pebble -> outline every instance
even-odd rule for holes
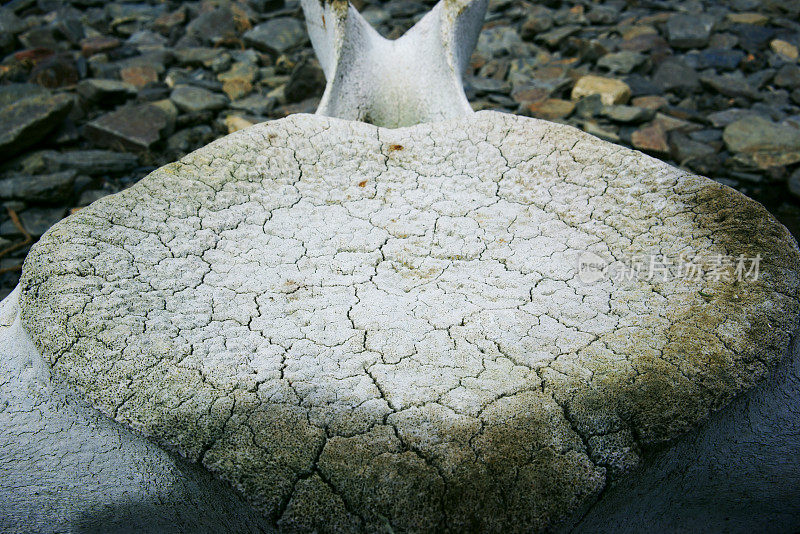
[[[112,106],[123,102],[136,94],[136,89],[133,85],[120,81],[108,79],[86,79],[78,83],[76,89],[78,94],[87,101],[99,103],[104,106]]]
[[[690,67],[683,61],[677,58],[671,58],[665,60],[659,64],[652,78],[653,83],[657,86],[664,92],[675,92],[680,95],[694,92],[700,88],[700,83],[699,78],[695,70]]]
[[[244,34],[245,43],[260,51],[269,53],[275,56],[288,51],[304,43],[307,39],[306,31],[303,25],[298,19],[285,17],[278,17],[258,25]]]
[[[753,164],[762,169],[778,166],[789,165],[800,161],[800,129],[790,126],[775,123],[758,116],[752,116],[732,123],[725,127],[723,134],[723,139],[728,150],[736,154],[740,161]]]
[[[661,96],[643,96],[634,98],[631,102],[632,105],[637,107],[655,110],[659,110],[665,108],[669,105],[669,101],[665,98]]]
[[[28,202],[57,203],[69,200],[73,192],[73,185],[75,181],[76,171],[72,170],[51,174],[32,176],[16,176],[0,180],[0,199],[7,200],[22,200]]]
[[[0,112],[0,123],[2,127],[0,131],[0,158],[4,158],[18,153],[22,150],[35,144],[63,122],[73,105],[73,96],[66,94],[35,93],[31,96],[22,96],[17,93],[21,88],[17,86],[0,87],[0,102],[4,102]]]
[[[796,198],[800,199],[800,167],[791,175],[788,181],[788,189]]]
[[[227,128],[229,134],[246,128],[253,125],[255,123],[248,120],[242,117],[235,115],[230,115],[225,118],[224,122]]]
[[[622,51],[619,52],[607,54],[597,61],[598,66],[607,69],[613,73],[627,74],[644,63],[647,58],[643,54],[631,51]]]
[[[793,64],[786,64],[775,74],[774,83],[779,87],[790,89],[800,88],[800,66]]]
[[[105,150],[72,150],[61,152],[48,152],[44,155],[44,159],[52,170],[74,170],[82,174],[91,175],[99,175],[123,173],[134,169],[138,164],[138,157],[134,154],[117,152]]]
[[[135,151],[148,151],[166,134],[170,124],[170,117],[163,109],[151,104],[142,104],[125,106],[101,116],[85,125],[84,136],[96,146]]]
[[[159,72],[151,65],[133,65],[120,70],[120,76],[122,81],[132,86],[137,89],[141,89],[148,85],[148,84],[158,82],[159,78]]]
[[[684,56],[684,60],[689,67],[700,70],[711,69],[715,69],[728,71],[737,69],[741,63],[745,59],[745,55],[742,51],[727,49],[708,49],[700,51],[693,51],[688,53]]]
[[[222,83],[222,91],[232,100],[237,100],[249,94],[253,89],[258,72],[257,66],[251,63],[237,62],[232,65],[230,69],[217,75],[217,79]]]
[[[187,112],[213,111],[222,109],[228,104],[228,100],[225,96],[214,93],[206,89],[199,87],[187,85],[180,85],[174,88],[170,96],[170,100],[182,111]]]
[[[727,21],[734,24],[742,24],[763,26],[769,22],[769,18],[763,14],[757,13],[731,13],[726,16]]]
[[[777,54],[789,60],[794,61],[798,61],[798,47],[784,40],[776,39],[770,43],[770,48]]]
[[[620,80],[591,75],[587,75],[580,78],[573,89],[571,95],[572,100],[576,100],[594,94],[599,94],[606,105],[621,104],[627,103],[631,96],[631,89],[626,83]]]
[[[688,14],[675,14],[670,17],[666,24],[666,33],[669,43],[674,47],[683,49],[700,48],[708,44],[714,23],[714,18],[706,15]]]
[[[631,139],[634,147],[642,151],[664,155],[668,154],[670,150],[666,133],[663,127],[659,125],[649,125],[638,129],[632,133]]]
[[[550,120],[562,119],[570,115],[575,110],[575,103],[570,101],[558,99],[546,99],[541,101],[520,105],[520,113],[530,116],[543,119]]]
[[[741,97],[755,100],[759,98],[758,93],[751,87],[747,81],[740,76],[730,75],[707,75],[700,78],[701,82],[715,91],[723,95],[734,98]]]
[[[614,121],[622,123],[639,123],[651,120],[655,117],[656,112],[652,109],[623,105],[606,105],[601,109],[600,114],[605,117]]]
[[[303,101],[308,98],[317,97],[322,95],[326,85],[326,81],[325,76],[317,60],[303,60],[294,67],[289,79],[284,88],[284,96],[287,102],[291,103]]]
[[[56,208],[27,208],[19,214],[20,221],[25,230],[35,238],[39,237],[43,234],[53,225],[62,219],[66,214],[66,209],[62,207]],[[10,220],[6,220],[0,226],[0,235],[7,237],[18,238],[22,236],[21,232]]]

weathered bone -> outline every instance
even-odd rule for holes
[[[385,127],[398,127],[468,115],[473,112],[463,90],[462,77],[478,38],[488,0],[442,0],[406,34],[395,40],[387,40],[374,30],[352,5],[344,1],[301,0],[310,37],[327,80],[327,86],[317,111],[321,115],[366,122]]]
[[[797,328],[800,254],[790,234],[759,205],[730,189],[561,125],[493,112],[472,115],[460,84],[486,2],[444,0],[407,35],[393,43],[383,39],[346,3],[304,3],[311,34],[329,83],[318,113],[390,126],[457,117],[451,121],[394,130],[318,116],[297,115],[237,132],[159,170],[121,194],[103,199],[55,226],[30,250],[19,287],[0,306],[0,532],[124,531],[353,531],[551,531],[576,524],[577,532],[667,530],[795,531],[800,477],[797,400],[800,390],[797,341],[782,360],[788,338]],[[617,259],[628,253],[659,254],[688,248],[704,254],[761,255],[765,261],[759,281],[598,282],[589,288],[576,271],[581,249]],[[185,455],[236,487],[258,509],[256,513],[197,466],[188,465],[142,438],[140,432]],[[708,414],[760,382],[780,360],[778,374],[701,425]],[[642,450],[694,428],[657,456],[645,457]]]

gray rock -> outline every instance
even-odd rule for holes
[[[17,83],[8,85],[0,86],[0,108],[5,108],[23,99],[33,97],[50,95],[50,91],[43,87],[37,84],[25,83]]]
[[[532,12],[523,23],[520,30],[520,36],[527,41],[533,41],[538,35],[551,29],[553,25],[553,18],[551,12],[547,9],[540,6],[532,7]]]
[[[692,68],[702,70],[710,68],[721,70],[736,70],[746,55],[739,50],[723,49],[707,49],[709,50],[695,51],[690,52],[684,56],[685,63]]]
[[[759,98],[758,94],[747,82],[744,78],[733,75],[705,75],[700,78],[702,84],[726,96],[733,97],[743,97],[755,100]]]
[[[707,173],[714,170],[718,162],[715,149],[707,144],[693,140],[680,132],[673,132],[669,138],[670,149],[672,158],[682,165],[687,166],[698,172]]]
[[[723,138],[729,151],[736,153],[737,158],[747,164],[753,164],[760,168],[766,168],[791,164],[800,161],[800,129],[771,122],[759,116],[753,116],[728,124],[723,133]]]
[[[723,128],[732,123],[748,117],[759,116],[759,114],[749,109],[742,109],[734,108],[718,112],[708,114],[707,118],[711,123],[714,126],[718,128]]]
[[[166,146],[168,151],[184,154],[209,142],[214,139],[214,131],[207,125],[203,124],[189,128],[182,129],[172,135],[167,139]]]
[[[64,46],[59,41],[54,33],[53,29],[49,27],[35,27],[19,35],[18,38],[23,47],[28,49],[39,48],[54,50],[63,50]]]
[[[800,168],[798,168],[790,177],[788,181],[788,187],[790,192],[796,197],[800,200]]]
[[[593,94],[582,98],[576,103],[575,114],[583,118],[591,118],[599,115],[604,107],[602,100],[602,96],[599,94]]]
[[[511,85],[507,82],[491,78],[479,77],[472,77],[467,80],[467,86],[469,87],[478,94],[496,93],[507,94],[511,91]]]
[[[63,152],[49,152],[44,157],[51,167],[58,170],[75,170],[81,174],[94,175],[102,175],[112,173],[120,173],[128,171],[138,166],[138,157],[133,154],[102,150],[76,150]]]
[[[195,37],[202,41],[203,43],[212,44],[226,38],[234,38],[237,34],[236,27],[232,11],[227,7],[222,7],[202,14],[187,25],[186,31],[188,35]]]
[[[82,192],[78,200],[77,205],[80,206],[86,206],[114,192],[108,190],[102,189],[89,189]]]
[[[72,195],[76,172],[72,170],[52,174],[32,176],[17,176],[0,180],[0,198],[6,200],[21,200],[30,202],[54,203],[67,201]]]
[[[581,27],[576,25],[569,25],[556,28],[545,33],[536,36],[535,40],[536,42],[545,44],[552,48],[558,46],[563,40],[580,31]]]
[[[112,106],[136,95],[136,88],[129,84],[117,80],[105,79],[86,79],[78,83],[76,87],[78,94],[88,101],[94,103],[100,102],[104,105]]]
[[[229,102],[228,98],[223,95],[214,93],[200,87],[185,85],[175,87],[170,96],[170,99],[181,111],[190,112],[214,111],[224,108]]]
[[[685,63],[678,59],[668,59],[659,64],[653,77],[653,83],[660,87],[664,91],[692,92],[700,88],[700,83],[697,73]]]
[[[619,52],[607,54],[598,60],[597,65],[607,69],[611,72],[624,74],[628,74],[645,61],[646,56],[637,52],[627,51]]]
[[[619,18],[619,8],[612,5],[606,5],[594,4],[586,17],[589,22],[593,24],[597,24],[610,25],[616,23]]]
[[[305,28],[299,20],[287,17],[278,17],[258,25],[244,34],[245,43],[261,51],[276,55],[283,53],[305,43],[308,38]]]
[[[0,8],[0,34],[5,34],[13,37],[26,29],[26,25],[24,21],[18,17],[16,15],[12,10],[5,8]]]
[[[42,235],[51,227],[65,217],[65,208],[60,207],[56,208],[29,208],[19,213],[20,222],[27,232],[36,238]],[[0,235],[17,237],[22,235],[18,228],[9,220],[0,225]]]
[[[255,93],[241,99],[231,102],[229,107],[233,109],[242,110],[258,115],[265,115],[271,111],[276,105],[276,98],[262,93]]]
[[[628,123],[638,123],[645,122],[652,119],[656,115],[656,110],[633,106],[621,105],[611,105],[602,107],[600,114],[607,118],[617,122]]]
[[[4,158],[14,154],[38,142],[61,123],[73,105],[73,96],[65,94],[40,94],[29,97],[19,98],[20,87],[11,86],[7,92],[4,88],[0,89],[0,102],[5,101],[0,109],[0,158]]]
[[[284,96],[288,102],[298,102],[308,98],[322,96],[326,83],[325,75],[316,60],[303,60],[296,65],[292,72],[289,80],[284,89]]]
[[[669,43],[676,48],[701,48],[708,44],[712,29],[714,25],[714,18],[706,15],[692,14],[674,14],[668,20],[666,26],[666,33]]]
[[[128,45],[133,46],[140,50],[158,49],[168,45],[168,40],[161,35],[148,30],[144,30],[135,33],[128,38],[126,42]]]
[[[143,151],[148,150],[163,137],[170,127],[171,119],[168,113],[162,109],[152,104],[129,105],[101,116],[84,126],[84,135],[96,145],[121,150]]]
[[[499,26],[485,30],[480,33],[476,47],[476,52],[488,58],[495,57],[500,57],[508,55],[520,55],[518,54],[527,48],[520,36],[513,28],[505,26]]]
[[[221,53],[219,49],[208,47],[182,47],[174,50],[174,56],[177,63],[182,66],[209,66],[216,58],[220,57]]]
[[[800,88],[800,66],[793,64],[786,64],[776,73],[774,81],[777,86],[792,89]]]

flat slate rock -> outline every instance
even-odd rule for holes
[[[546,531],[573,520],[612,480],[637,466],[642,451],[698,426],[709,414],[766,377],[785,350],[798,318],[798,249],[790,235],[761,205],[726,187],[562,125],[489,111],[466,118],[393,130],[318,116],[298,115],[241,130],[156,171],[131,188],[98,201],[53,227],[30,251],[21,280],[21,322],[51,366],[55,380],[78,389],[97,409],[206,467],[239,490],[282,530],[335,528],[341,531]],[[666,263],[687,257],[693,273],[627,271],[640,258]],[[736,276],[736,259],[760,256],[758,276]]]
[[[22,94],[11,94],[16,90],[13,86],[0,93],[0,102],[4,102],[0,110],[0,123],[3,127],[0,133],[0,159],[18,154],[22,150],[38,142],[62,122],[73,105],[73,96],[65,94],[51,95],[47,93],[39,93],[26,97]]]
[[[171,125],[169,115],[156,105],[148,104],[124,106],[105,114],[86,124],[84,128],[84,135],[95,144],[118,150],[147,151],[162,138]]]

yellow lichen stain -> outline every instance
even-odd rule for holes
[[[397,144],[393,144],[389,146],[389,151],[391,152],[395,152],[404,150],[404,149],[403,145]]]
[[[363,180],[358,183],[359,188],[360,187],[365,187],[367,183],[367,180]]]

